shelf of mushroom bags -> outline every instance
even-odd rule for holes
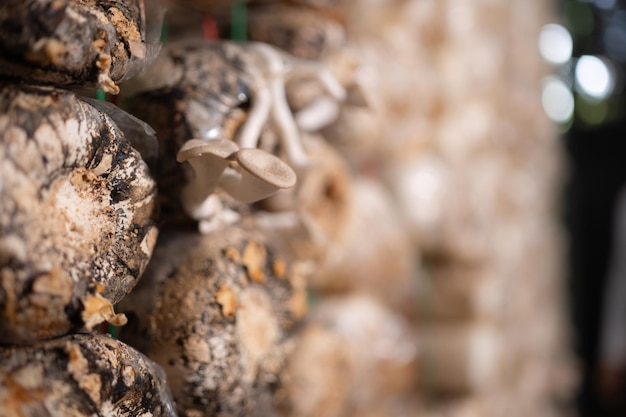
[[[156,185],[141,154],[132,145],[137,138],[125,133],[104,110],[66,88],[70,86],[96,86],[112,94],[119,91],[117,83],[137,73],[155,57],[159,42],[146,31],[143,2],[118,2],[108,6],[76,2],[8,1],[1,4],[0,105],[1,158],[0,171],[1,308],[0,341],[0,416],[92,415],[109,413],[176,415],[163,370],[136,349],[96,332],[101,322],[123,325],[127,319],[112,307],[130,291],[145,268],[158,238]]]
[[[0,6],[0,21],[21,22],[0,33],[2,163],[0,167],[2,272],[0,358],[0,416],[74,415],[316,415],[325,409],[341,414],[398,399],[413,389],[415,351],[407,319],[389,307],[399,302],[405,312],[411,310],[411,295],[380,281],[392,266],[400,283],[411,279],[412,261],[396,266],[377,251],[409,254],[403,233],[379,184],[355,177],[346,159],[319,134],[353,100],[352,86],[319,61],[297,57],[265,43],[175,38],[174,25],[169,28],[170,41],[160,47],[150,22],[150,5],[139,0],[115,1],[105,7],[97,3],[33,0],[25,3],[10,1]],[[361,239],[377,223],[383,240],[365,244]],[[119,341],[97,331],[105,322],[118,327]],[[96,87],[112,101],[94,100]],[[309,287],[318,292],[312,313]],[[376,351],[364,351],[361,346],[375,341]]]
[[[547,241],[530,269],[522,255],[550,230],[543,207],[550,185],[527,187],[536,177],[525,172],[545,171],[552,153],[540,145],[533,154],[516,142],[516,151],[530,155],[527,165],[498,149],[490,150],[469,118],[491,128],[494,118],[483,112],[491,96],[482,94],[478,105],[451,87],[472,91],[473,84],[452,69],[484,44],[477,36],[460,39],[444,23],[445,2],[409,3],[388,8],[365,1],[351,3],[319,0],[238,2],[114,0],[106,2],[74,0],[8,0],[0,5],[0,334],[0,416],[174,416],[277,416],[502,415],[501,409],[523,408],[507,403],[518,384],[529,392],[523,398],[547,398],[549,389],[534,383],[548,358],[559,357],[559,318],[550,315],[557,290],[548,276],[557,256]],[[525,314],[536,318],[535,305],[545,321],[529,328],[538,347],[522,343],[512,330]],[[502,181],[513,190],[520,183],[539,204],[529,205],[502,187]],[[530,277],[531,292],[512,282],[524,272]],[[498,212],[501,197],[511,206],[526,209]],[[518,125],[534,119],[520,106]],[[454,141],[458,131],[471,138],[463,147]],[[485,17],[484,32],[499,26]],[[548,409],[539,400],[529,408]],[[496,76],[491,87],[506,84]]]

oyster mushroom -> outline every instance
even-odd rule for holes
[[[345,119],[346,113],[363,112],[365,108],[369,110],[370,104],[363,88],[361,75],[364,71],[361,54],[348,42],[343,11],[330,4],[308,4],[299,1],[286,3],[270,2],[253,2],[248,9],[248,37],[251,41],[271,44],[300,60],[298,64],[300,74],[304,74],[303,67],[315,62],[310,72],[317,72],[316,76],[308,79],[301,76],[287,79],[287,101],[295,115],[295,121],[300,130],[311,132],[317,132]],[[326,140],[330,140],[327,128],[324,132]],[[351,136],[360,142],[363,138]],[[368,116],[373,116],[372,111],[368,111]],[[345,141],[345,136],[338,135]]]
[[[154,257],[139,285],[118,306],[129,318],[129,324],[122,329],[120,338],[138,348],[164,368],[168,376],[179,413],[188,416],[254,416],[275,415],[273,395],[291,343],[291,335],[306,312],[305,282],[294,265],[287,262],[269,245],[261,233],[239,227],[227,227],[208,235],[193,233],[162,236]]]
[[[220,182],[220,186],[230,195],[239,201],[246,203],[252,203],[268,197],[280,189],[287,189],[293,187],[296,183],[296,176],[293,170],[285,163],[277,157],[262,150],[254,148],[239,149],[236,155],[236,159],[238,170],[227,170]]]
[[[188,173],[189,183],[182,189],[181,196],[183,207],[189,216],[200,222],[199,229],[205,234],[219,227],[238,221],[241,217],[237,212],[224,207],[219,196],[213,192],[218,188],[239,202],[247,204],[263,199],[281,189],[293,187],[296,181],[296,175],[290,167],[276,156],[256,148],[239,149],[234,142],[219,139],[207,141],[193,139],[186,142],[177,155],[177,161],[189,163],[192,171]]]
[[[5,85],[0,89],[0,343],[23,344],[62,335],[86,325],[90,327],[106,319],[121,324],[125,320],[113,312],[112,306],[131,290],[148,263],[156,240],[156,188],[146,165],[110,118],[69,92],[52,88]]]
[[[246,149],[239,149],[235,143],[227,140],[213,140],[207,141],[192,139],[184,144],[177,156],[177,162],[187,162],[191,165],[193,172],[189,184],[183,189],[181,196],[184,206],[189,214],[197,220],[201,220],[204,216],[211,214],[202,211],[203,204],[218,186],[238,201],[245,203],[252,203],[267,197],[280,189],[292,188],[296,182],[296,175],[290,167],[277,157],[262,150],[254,148]]]
[[[125,84],[119,105],[146,122],[156,130],[159,143],[158,163],[155,174],[159,188],[159,202],[165,227],[195,227],[195,222],[191,222],[182,203],[181,192],[194,174],[175,159],[190,138],[205,140],[232,140],[246,117],[246,111],[251,96],[248,80],[232,67],[220,53],[215,44],[188,44],[166,45],[153,65],[146,72]]]
[[[238,140],[242,147],[256,147],[261,136],[262,120],[267,121],[269,117],[278,130],[281,143],[287,155],[287,159],[296,166],[307,166],[308,160],[300,136],[297,123],[287,101],[286,90],[286,84],[289,80],[306,79],[313,79],[319,82],[329,97],[337,101],[345,100],[346,94],[343,88],[327,69],[317,63],[296,59],[274,47],[261,42],[250,42],[236,50],[236,44],[224,44],[225,54],[233,57],[233,61],[243,63],[237,66],[251,75],[253,82],[253,90],[262,100],[252,102],[250,113],[256,117],[243,126]],[[266,111],[269,105],[270,111]],[[324,115],[325,120],[329,117]]]
[[[257,147],[263,132],[268,126],[275,129],[289,162],[298,166],[306,165],[307,160],[293,114],[287,102],[285,89],[289,80],[296,79],[314,80],[322,86],[325,93],[334,100],[342,101],[346,94],[342,87],[322,65],[292,57],[267,44],[259,43],[208,42],[194,41],[185,43],[171,44],[165,48],[154,67],[128,85],[129,96],[134,96],[129,104],[131,111],[160,131],[159,125],[168,130],[176,128],[176,136],[185,133],[184,137],[172,139],[178,143],[176,153],[184,141],[191,138],[210,139],[220,138],[234,140],[243,148]],[[173,110],[179,114],[168,117],[157,115],[145,106],[163,108],[160,113]]]
[[[5,0],[0,5],[0,74],[28,81],[59,86],[92,85],[114,95],[119,92],[118,82],[133,76],[145,67],[159,52],[160,21],[162,13],[154,1],[134,0],[115,0],[104,2],[93,0]]]
[[[47,341],[33,346],[9,347],[0,348],[0,416],[41,417],[70,416],[77,417],[106,416],[133,417],[139,416],[176,417],[164,371],[160,367],[132,348],[107,336],[92,334],[75,334]]]
[[[191,139],[185,143],[177,155],[176,160],[180,162],[187,162],[191,166],[190,181],[183,189],[181,193],[182,202],[186,212],[193,218],[197,220],[204,219],[215,213],[207,210],[206,201],[216,188],[224,171],[230,162],[229,158],[239,150],[234,142],[222,139],[210,140]]]

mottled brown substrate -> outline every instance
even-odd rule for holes
[[[286,354],[292,344],[290,335],[306,311],[306,298],[303,280],[293,266],[278,257],[260,234],[231,226],[209,235],[192,234],[172,236],[160,243],[142,281],[134,291],[120,303],[119,309],[129,317],[129,324],[122,329],[121,339],[141,350],[163,367],[167,373],[180,414],[184,416],[274,416],[273,392],[278,388],[278,375],[284,366]]]
[[[134,97],[122,101],[121,105],[132,114],[143,120],[156,130],[160,144],[158,165],[156,176],[160,191],[159,200],[165,225],[189,222],[180,201],[180,192],[186,181],[182,165],[176,161],[176,155],[184,143],[191,138],[204,139],[233,139],[237,130],[246,119],[246,112],[251,100],[251,82],[243,72],[235,66],[242,63],[228,57],[226,51],[233,48],[221,43],[197,42],[184,44],[170,45],[162,50],[157,60],[151,68],[132,82],[125,91],[138,92]]]
[[[150,39],[146,40],[146,28],[144,10],[144,0],[4,0],[0,6],[0,75],[22,79],[27,81],[61,86],[80,85],[94,85],[110,93],[117,93],[119,89],[116,83],[135,74],[145,65],[145,61],[155,55],[158,50],[158,43]]]
[[[337,417],[354,415],[349,413],[349,405],[355,380],[355,370],[350,355],[353,354],[346,340],[337,332],[316,322],[309,322],[297,336],[295,346],[288,359],[286,367],[280,377],[281,386],[276,395],[280,417]]]
[[[145,164],[108,117],[68,92],[42,87],[18,87],[5,85],[0,89],[0,343],[28,343],[65,334],[84,325],[90,327],[106,319],[113,319],[112,304],[118,302],[134,285],[147,264],[156,240],[156,188]]]
[[[406,320],[369,296],[352,294],[347,296],[321,298],[302,330],[296,337],[295,347],[288,357],[287,365],[280,377],[281,385],[276,397],[282,417],[392,416],[414,416],[405,411],[405,400],[415,395],[417,387],[416,381],[419,374],[416,336]]]
[[[107,336],[92,334],[75,334],[29,346],[0,348],[0,415],[4,417],[113,417],[175,417],[175,413],[164,372],[160,367],[132,348]]]
[[[254,2],[248,8],[248,39],[256,41],[265,42],[277,46],[295,56],[301,58],[313,60],[321,60],[325,58],[331,53],[345,46],[345,31],[341,24],[338,20],[332,19],[337,15],[324,13],[319,9],[301,5]]]

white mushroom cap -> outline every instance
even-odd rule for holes
[[[190,139],[182,146],[177,155],[177,162],[190,161],[192,158],[206,155],[210,156],[212,155],[224,160],[228,160],[239,148],[234,142],[224,139],[207,140],[199,139]]]
[[[234,142],[222,139],[210,140],[191,139],[184,144],[177,155],[177,162],[188,162],[193,170],[193,176],[181,192],[182,203],[185,210],[191,217],[197,220],[207,217],[211,213],[205,213],[206,207],[204,203],[216,188],[224,171],[230,162],[229,158],[238,151],[238,147]]]
[[[237,165],[240,169],[227,170],[223,175],[219,183],[220,188],[237,200],[244,203],[251,203],[265,198],[279,190],[293,187],[296,183],[296,174],[287,164],[277,157],[265,151],[255,148],[245,148],[239,150],[236,154]]]

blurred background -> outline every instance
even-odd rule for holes
[[[626,0],[443,0],[267,1],[241,3],[248,25],[242,33],[235,31],[235,16],[213,19],[208,3],[190,1],[201,13],[192,13],[171,3],[169,17],[170,39],[196,37],[247,39],[271,43],[294,55],[326,64],[347,87],[360,89],[368,106],[344,108],[336,123],[317,133],[341,156],[323,157],[329,164],[331,196],[325,201],[335,214],[325,219],[332,261],[326,260],[309,280],[311,312],[294,361],[296,375],[307,375],[306,396],[292,398],[292,416],[347,415],[479,417],[545,416],[626,417],[626,219],[626,196],[618,205],[626,180],[626,119],[624,115],[626,47]],[[297,366],[312,361],[327,363],[323,378]],[[345,349],[350,371],[339,376],[334,365]],[[363,345],[379,346],[370,352],[358,348]]]
[[[558,4],[559,20],[543,29],[540,40],[540,49],[544,58],[552,63],[555,78],[550,78],[544,86],[543,105],[549,117],[559,124],[568,159],[568,174],[565,193],[565,222],[569,235],[568,276],[571,314],[574,333],[575,352],[581,362],[581,383],[577,396],[577,406],[582,416],[626,416],[626,392],[624,384],[624,348],[621,334],[626,323],[623,306],[626,302],[626,295],[619,282],[626,279],[620,261],[625,255],[620,239],[619,216],[623,216],[624,204],[620,213],[618,201],[626,180],[626,165],[622,159],[626,148],[624,101],[624,83],[626,56],[626,2],[619,0],[561,0]],[[551,97],[559,97],[557,108],[550,105]]]

